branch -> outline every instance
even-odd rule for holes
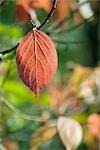
[[[41,118],[38,118],[32,115],[28,114],[26,114],[22,112],[17,108],[15,107],[13,103],[11,103],[8,99],[7,100],[4,96],[0,95],[1,98],[0,99],[7,107],[17,115],[23,118],[24,119],[34,121],[43,122],[45,121]],[[1,91],[0,89],[0,93],[1,95]]]
[[[63,44],[67,45],[65,44],[87,44],[89,42],[87,41],[63,41],[55,39],[52,39],[54,42]],[[12,51],[13,51],[18,47],[19,43],[18,44],[13,47],[13,48],[0,52],[1,55],[4,55]],[[79,23],[79,25],[80,25],[80,24]]]
[[[52,16],[56,8],[57,4],[57,0],[54,0],[53,3],[52,9],[51,10],[44,22],[36,29],[38,29],[42,28],[49,20]]]
[[[49,33],[47,31],[47,34],[51,34],[55,34],[55,30],[61,26],[65,21],[71,19],[72,15],[80,9],[78,8],[76,9],[71,12],[71,16],[67,16],[56,24],[53,28],[54,31],[50,31]],[[44,22],[40,25],[41,26],[36,29],[38,29],[42,28],[43,25],[47,22],[48,22],[48,21],[53,14],[56,8],[57,4],[57,0],[54,0],[52,9],[51,10]],[[13,48],[0,52],[1,55],[4,55],[14,50],[18,47],[19,43],[18,44],[13,47]],[[83,22],[82,23],[69,29],[67,31],[70,31],[79,27],[85,23]],[[80,6],[88,2],[89,1],[86,1],[82,3],[78,6]],[[57,33],[62,33],[66,31],[66,30],[64,30],[62,31]],[[62,40],[60,43],[65,44],[67,43],[63,41],[62,43]],[[92,18],[89,18],[89,19],[85,21],[86,22],[87,22]],[[56,40],[55,42],[57,42]]]
[[[57,2],[57,0],[54,0],[52,8],[50,12],[45,20],[37,29],[38,29],[42,28],[45,23],[46,25],[46,21],[47,23],[48,21],[52,16],[56,8]],[[4,55],[14,50],[18,47],[19,43],[18,44],[13,47],[13,48],[0,52],[1,55]]]
[[[67,16],[65,17],[56,24],[51,26],[54,26],[49,28],[51,29],[52,27],[52,31],[50,31],[50,33],[51,35],[54,31],[55,33],[55,29],[56,30],[66,22],[70,20],[71,18],[72,20],[72,15],[77,12],[79,11],[79,6],[81,6],[89,2],[88,1],[88,0],[84,2],[83,1],[80,5],[79,3],[78,9],[77,7],[76,9],[72,10],[70,16]]]
[[[18,44],[13,47],[13,48],[0,52],[1,55],[4,55],[12,51],[13,51],[18,47],[19,43]]]
[[[74,26],[68,29],[66,29],[62,31],[60,31],[56,33],[57,32],[52,32],[52,35],[55,34],[59,33],[57,34],[61,33],[60,34],[65,32],[69,32],[74,30],[78,28],[84,24],[89,22],[95,15],[95,14],[89,18],[84,20],[85,21],[81,23],[76,25],[77,26]],[[50,32],[50,34],[51,34],[51,33]]]
[[[67,45],[70,44],[86,44],[90,41],[66,41],[54,39],[52,39],[54,42]]]

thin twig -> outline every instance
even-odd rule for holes
[[[73,10],[70,15],[65,17],[61,20],[55,23],[54,21],[54,24],[50,25],[51,26],[47,29],[50,29],[47,31],[51,33],[49,34],[51,34],[56,30],[60,28],[63,24],[73,18],[72,17],[72,16],[74,12]],[[51,31],[50,32],[50,30],[51,30]]]
[[[3,103],[12,111],[17,115],[23,118],[24,119],[32,121],[44,122],[45,121],[41,118],[28,114],[22,112],[10,101],[0,87],[0,101]]]
[[[58,33],[62,34],[61,33],[69,32],[75,30],[86,23],[88,23],[95,15],[91,16],[90,18],[86,19],[81,23],[74,26],[68,29],[66,29],[62,31],[57,32],[53,32],[52,35],[55,34],[60,34]],[[50,32],[50,34],[51,34],[51,33]]]
[[[43,27],[49,20],[52,16],[56,8],[57,4],[57,0],[54,0],[52,8],[50,12],[45,20],[37,29],[39,29]]]
[[[67,45],[70,44],[87,44],[89,42],[87,41],[66,41],[54,39],[52,39],[54,42]]]
[[[67,16],[56,24],[57,25],[53,27],[53,31],[50,31],[49,34],[56,34],[56,31],[55,30],[61,26],[65,21],[71,19],[72,16],[70,16],[74,14],[73,13],[77,12],[79,9],[79,8],[76,9],[71,12],[71,15],[69,16]],[[53,14],[56,8],[57,2],[57,0],[54,0],[52,9],[51,10],[46,19],[41,25],[41,26],[36,29],[40,29],[46,22],[48,22],[49,19]],[[13,51],[14,50],[18,47],[19,43],[18,44],[13,47],[13,48],[0,52],[1,55],[4,55],[8,53]],[[71,27],[73,28],[68,29],[67,28],[67,32],[78,28],[79,27],[85,23],[83,22],[82,23],[77,25],[78,26]],[[82,4],[89,2],[87,1],[84,2],[79,5],[79,6],[84,5]],[[66,30],[64,30],[62,31],[57,33],[62,33],[66,31]],[[61,42],[63,44],[67,44],[65,42]],[[86,22],[87,22],[91,19],[89,19],[85,21]]]
[[[67,45],[65,44],[85,44],[89,42],[87,41],[63,41],[55,39],[52,39],[54,42],[63,44]],[[13,51],[14,50],[18,47],[19,43],[18,44],[13,47],[13,48],[0,52],[1,55],[4,55],[8,53]]]
[[[12,111],[17,115],[23,118],[24,119],[34,121],[42,122],[45,121],[41,118],[39,118],[29,114],[26,114],[22,112],[17,108],[16,108],[14,104],[12,103],[7,99],[2,96],[0,100]]]
[[[9,76],[13,62],[12,64],[12,60],[9,64],[8,68],[4,77],[1,83],[0,87],[3,88]]]
[[[2,55],[4,55],[12,51],[13,51],[18,47],[19,43],[17,44],[12,48],[1,52],[0,53]]]
[[[34,20],[31,19],[30,22],[35,28],[36,26],[36,25],[34,21]]]
[[[70,16],[66,16],[56,24],[51,26],[50,29],[52,28],[52,31],[50,31],[50,33],[51,35],[54,31],[55,33],[55,29],[56,30],[63,25],[63,24],[71,19],[72,19],[72,15],[77,12],[79,11],[79,7],[75,9],[71,11],[71,12]],[[78,5],[81,6],[85,4],[88,3],[88,0],[84,2],[83,2],[80,4]],[[52,26],[53,26],[54,27],[52,27]]]
[[[78,28],[84,24],[84,23],[88,23],[93,17],[93,16],[89,18],[83,22],[79,24],[68,29],[64,30],[60,32],[58,32],[58,34],[61,33],[65,32],[68,31],[66,32],[72,31]],[[0,52],[1,55],[4,55],[14,50],[18,47],[19,43],[18,44],[13,47],[13,48]],[[62,42],[60,43],[66,44],[66,42]],[[57,33],[53,32],[52,35]],[[56,40],[55,42],[57,42]]]

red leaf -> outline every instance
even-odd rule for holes
[[[22,5],[17,5],[16,8],[16,13],[20,22],[22,23],[20,24],[26,24],[29,20],[30,18],[28,14],[25,10],[24,7],[20,6]]]
[[[22,6],[26,12],[29,12],[30,7],[29,4],[29,0],[17,0],[16,3],[16,5]]]
[[[36,29],[34,29],[28,33],[24,38],[19,45],[17,50],[16,61],[18,70],[20,77],[25,84],[38,96],[40,93],[41,88],[48,85],[52,79],[56,71],[57,67],[57,55],[55,47],[52,41],[49,37],[49,36],[42,32]]]
[[[21,23],[24,24],[28,22],[30,18],[28,13],[30,9],[29,2],[28,0],[17,0],[16,3],[16,13]]]
[[[35,8],[42,8],[46,11],[49,12],[52,6],[52,4],[51,0],[31,0],[30,3],[30,7]]]

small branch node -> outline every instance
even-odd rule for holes
[[[31,18],[30,22],[35,28],[36,26],[36,24],[35,23]]]

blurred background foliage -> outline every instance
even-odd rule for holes
[[[3,150],[59,150],[65,150],[65,147],[58,134],[56,127],[56,122],[59,116],[64,116],[69,117],[75,120],[80,123],[83,130],[83,139],[77,150],[99,150],[100,141],[100,129],[97,131],[91,132],[91,127],[93,131],[96,125],[100,127],[100,69],[99,64],[100,44],[100,18],[99,1],[94,0],[94,2],[90,0],[86,3],[89,3],[93,12],[93,16],[90,15],[90,18],[84,18],[79,11],[80,6],[78,2],[79,1],[71,0],[63,2],[63,0],[57,6],[55,13],[48,23],[43,26],[42,31],[46,32],[50,36],[54,42],[56,46],[58,55],[59,62],[58,66],[58,70],[53,81],[41,94],[39,100],[36,99],[34,94],[20,81],[17,70],[16,71],[15,56],[16,50],[9,53],[5,55],[0,55],[0,124],[0,149]],[[20,1],[21,6],[24,8],[23,4],[21,0],[16,1],[4,0],[0,0],[0,52],[5,50],[10,49],[20,42],[24,35],[34,27],[29,21],[23,22],[23,12],[19,15],[16,9]],[[30,9],[35,10],[37,17],[40,22],[43,22],[49,11],[49,6],[47,10],[47,5],[45,0],[44,1],[45,5],[42,5],[43,1],[41,0],[41,5],[35,8],[33,7]],[[92,121],[96,123],[96,124],[92,127],[88,125],[88,117],[94,114]],[[23,2],[26,3],[26,0]],[[60,22],[63,20],[63,23]],[[96,120],[99,120],[97,123]]]

